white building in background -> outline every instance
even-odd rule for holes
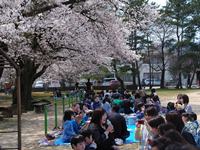
[[[151,65],[152,65],[154,69],[151,69],[151,77],[153,84],[158,85],[159,82],[160,84],[161,76],[161,70],[155,68],[162,62],[159,62],[159,60],[158,56],[155,56],[151,57]],[[146,80],[150,80],[150,71],[148,62],[144,60],[145,61],[141,61],[139,65],[140,65],[140,75],[141,83],[145,81]],[[169,71],[167,67],[166,66],[165,77],[165,85],[168,86],[174,86],[176,85],[178,80],[174,78],[172,74]],[[195,85],[199,85],[200,76],[200,72],[197,71],[197,72],[194,77],[193,83],[194,87]],[[187,76],[182,75],[182,83],[183,87],[186,86],[187,86],[187,80],[188,80]],[[172,61],[174,60],[169,60]]]
[[[48,87],[51,88],[60,88],[61,86],[60,81],[58,80],[50,80],[47,84]]]
[[[159,56],[155,54],[151,58],[151,65],[152,65],[154,69],[151,69],[151,84],[154,85],[159,86],[161,81],[161,70],[159,69],[158,68],[159,63],[161,67],[161,65],[160,56]],[[150,81],[150,71],[148,62],[149,61],[144,59],[139,62],[139,63],[140,81],[142,85],[149,85]],[[178,79],[176,79],[169,71],[169,67],[168,69],[169,63],[167,66],[166,64],[165,79],[165,86],[176,86]],[[132,76],[131,72],[128,73],[122,76],[121,77],[125,84],[126,85],[132,85]],[[198,87],[200,82],[200,70],[197,70],[197,71],[194,77],[193,83],[193,87]],[[188,76],[183,74],[182,75],[182,83],[183,87],[186,87],[187,85]],[[168,61],[173,61],[173,59],[171,56]],[[138,80],[136,76],[136,83],[138,83]]]
[[[32,87],[35,88],[60,88],[61,86],[60,81],[58,80],[53,80],[49,79],[51,80],[41,79],[43,78],[39,78],[33,83]]]

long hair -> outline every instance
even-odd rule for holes
[[[158,126],[158,131],[159,135],[163,136],[166,132],[172,129],[176,130],[176,127],[171,123],[165,123]]]
[[[184,144],[188,144],[188,143],[181,135],[178,131],[172,129],[168,131],[164,134],[164,137],[168,138],[172,141],[174,142],[175,141],[177,143]]]
[[[181,115],[176,112],[171,112],[166,114],[166,118],[167,122],[172,123],[180,133],[181,133],[184,126],[184,121],[183,123]]]
[[[93,123],[100,126],[101,122],[102,116],[106,113],[104,109],[97,109],[95,110],[94,111],[92,115],[91,122],[92,123]]]
[[[64,112],[63,121],[64,122],[68,120],[71,120],[73,115],[74,114],[72,110],[67,110]]]
[[[149,126],[153,128],[158,128],[158,126],[165,123],[165,121],[163,117],[162,116],[158,116],[154,118],[152,118],[152,119],[148,121]]]

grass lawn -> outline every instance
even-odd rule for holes
[[[175,97],[179,94],[187,94],[195,92],[200,91],[200,89],[158,89],[156,90],[158,95],[160,96],[158,97],[167,97],[167,96],[171,97]]]
[[[161,103],[163,106],[167,106],[165,105],[170,101],[175,102],[176,100],[177,95],[180,94],[187,94],[191,95],[193,93],[199,92],[200,90],[200,89],[156,89],[156,91],[159,97],[160,97]],[[33,92],[33,98],[36,99],[43,99],[43,98],[48,100],[52,102],[53,102],[52,92]],[[58,103],[58,105],[62,105],[62,101],[61,99]],[[150,90],[146,90],[147,94],[150,94]],[[192,99],[192,101],[196,101],[198,99],[194,98],[196,99]],[[68,103],[68,100],[65,102],[67,106]],[[62,93],[64,93],[63,91]]]
[[[161,100],[161,102],[164,101],[164,102],[168,101],[175,100],[177,95],[180,93],[185,94],[190,94],[194,92],[194,93],[200,91],[200,89],[156,89],[156,91]],[[50,101],[53,102],[53,93],[51,92],[34,92],[32,93],[33,99],[38,100],[45,99]],[[4,106],[4,105],[8,104],[8,105],[12,103],[11,100],[12,99],[11,95],[5,95],[4,93],[0,93],[0,106]],[[61,104],[62,102],[61,97],[60,100],[59,99],[58,104]],[[150,90],[146,90],[148,95],[149,93],[150,95]],[[67,93],[63,91],[62,91],[62,93]],[[68,101],[65,102],[68,103]]]

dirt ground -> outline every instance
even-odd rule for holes
[[[25,150],[71,150],[70,146],[61,147],[63,146],[45,147],[40,147],[38,143],[39,139],[40,139],[45,136],[44,135],[44,115],[42,114],[36,114],[33,110],[32,112],[24,113],[22,116],[22,149]],[[11,147],[16,147],[17,145],[17,133],[12,133],[8,134],[2,133],[0,135],[0,144],[2,148]],[[193,111],[197,113],[198,115],[198,120],[200,120],[200,99],[199,101],[200,93],[200,89],[195,91],[187,94],[190,98],[190,103],[193,107]],[[8,119],[3,119],[5,120],[0,122],[0,131],[11,130],[15,130],[17,129],[16,122],[16,115],[14,118]],[[49,112],[49,119],[48,124],[49,122],[49,126],[48,128],[50,132],[53,128],[54,126],[54,116],[52,108],[51,108]],[[121,146],[120,147],[121,150],[134,150],[138,149],[138,144],[129,144]],[[176,99],[177,98],[172,96],[170,97],[161,97],[161,101],[163,106],[164,106],[168,103],[166,102],[172,101]],[[61,124],[62,115],[59,115],[58,123],[59,121]],[[59,114],[62,114],[62,108],[59,109]]]

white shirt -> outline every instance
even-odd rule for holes
[[[187,106],[186,104],[184,109],[186,113],[192,113],[192,109],[191,105],[187,104]]]

